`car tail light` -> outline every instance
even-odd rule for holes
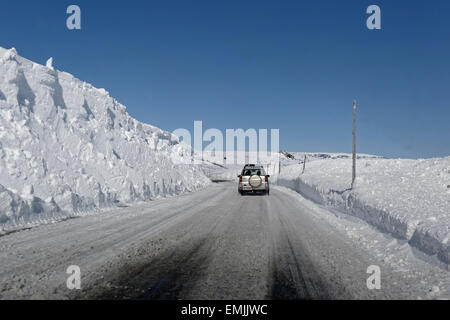
[[[239,182],[242,182],[242,176],[239,176]]]
[[[265,178],[265,182],[268,182],[269,175],[268,177],[266,174]]]

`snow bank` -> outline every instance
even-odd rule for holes
[[[339,211],[359,217],[380,229],[398,238],[406,240],[412,245],[430,255],[435,255],[444,262],[450,263],[450,157],[422,160],[388,159],[363,157],[357,161],[357,177],[354,189],[350,190],[351,180],[351,159],[349,155],[344,158],[330,158],[322,160],[307,161],[305,173],[302,174],[302,164],[292,164],[282,168],[282,173],[277,179],[277,184],[294,189],[306,197],[321,204],[335,208]]]
[[[191,149],[171,134],[153,126],[141,123],[128,115],[124,106],[109,96],[108,92],[81,81],[67,73],[54,70],[51,58],[46,66],[34,63],[19,56],[15,49],[6,50],[0,47],[0,231],[50,218],[65,217],[75,213],[90,211],[123,203],[151,200],[156,197],[171,195],[192,191],[205,186],[209,181],[198,167],[191,165]]]

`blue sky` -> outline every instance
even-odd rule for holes
[[[0,47],[15,47],[22,56],[41,63],[53,56],[55,66],[99,87],[105,88],[124,105],[132,116],[139,120],[172,131],[177,128],[193,129],[193,120],[202,120],[204,128],[280,128],[280,148],[295,151],[351,152],[352,100],[358,100],[358,152],[412,158],[450,155],[450,0],[421,1],[367,1],[363,0],[321,1],[194,0],[190,1],[89,1],[41,0],[37,1],[4,1],[0,11]],[[66,7],[71,4],[80,5],[82,12],[82,31],[69,31],[66,27]],[[365,9],[372,4],[380,5],[382,13],[382,30],[367,30]]]

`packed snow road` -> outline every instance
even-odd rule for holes
[[[411,273],[407,275],[393,271],[388,265],[360,246],[322,217],[315,205],[283,188],[273,187],[270,196],[238,195],[236,183],[220,183],[196,193],[141,204],[35,228],[0,237],[0,299],[7,299],[131,299],[305,299],[418,298],[427,285],[417,286],[421,279]],[[380,290],[369,290],[367,286],[367,269],[371,264],[380,266],[382,274],[382,286]],[[69,290],[66,283],[68,276],[66,269],[72,265],[79,266],[81,273],[81,290]]]

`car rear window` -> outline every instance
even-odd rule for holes
[[[263,169],[245,169],[242,171],[242,175],[244,176],[261,175],[265,175],[265,173]]]

